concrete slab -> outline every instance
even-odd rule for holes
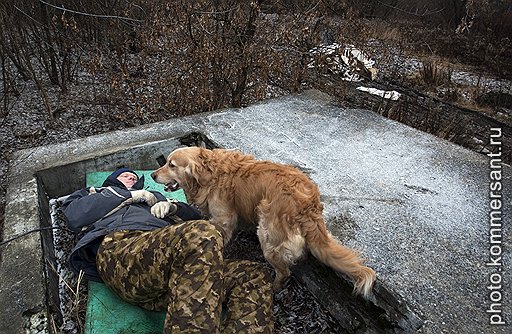
[[[32,211],[43,206],[33,193],[37,179],[39,194],[44,190],[51,197],[63,195],[80,186],[84,173],[98,167],[115,167],[116,163],[135,163],[134,168],[141,169],[155,168],[157,154],[166,153],[177,143],[172,139],[194,132],[202,133],[222,148],[236,148],[260,158],[293,164],[306,171],[319,186],[325,206],[325,218],[330,231],[347,245],[359,248],[379,275],[379,284],[396,293],[409,308],[423,319],[422,333],[509,333],[510,326],[490,326],[490,319],[510,321],[510,275],[506,266],[510,261],[510,236],[505,233],[505,221],[494,219],[494,238],[490,239],[490,188],[491,184],[489,158],[364,110],[341,109],[332,104],[330,97],[314,90],[304,94],[266,101],[243,109],[230,109],[187,117],[50,146],[20,151],[11,167],[8,188],[9,200],[6,210],[5,237],[42,224]],[[45,283],[41,258],[41,241],[35,234],[3,247],[0,268],[0,300],[4,311],[0,316],[0,333],[16,333],[27,321],[27,316],[41,311],[45,297],[40,295]],[[504,205],[497,212],[505,219],[511,216],[512,183],[510,166],[500,165],[493,169],[501,172],[500,189],[493,192]],[[51,169],[60,171],[60,179],[47,173]],[[89,163],[77,167],[82,160]],[[496,265],[488,265],[492,257]],[[150,152],[137,159],[141,152]]]

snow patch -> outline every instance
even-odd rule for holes
[[[358,90],[370,93],[371,94],[380,96],[386,99],[390,99],[395,101],[399,99],[401,95],[401,94],[393,90],[394,91],[390,91],[378,90],[380,89],[365,87],[361,86],[356,88]]]

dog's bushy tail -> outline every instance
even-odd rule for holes
[[[356,251],[342,245],[332,237],[322,224],[323,223],[316,223],[317,229],[314,229],[306,234],[306,239],[311,253],[320,261],[333,269],[346,274],[355,281],[354,291],[362,295],[363,297],[368,298],[374,282],[376,278],[376,274],[374,270],[364,265],[364,262]]]

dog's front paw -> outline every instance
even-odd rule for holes
[[[274,279],[273,286],[273,292],[276,293],[277,293],[282,290],[283,286],[283,283],[282,282],[278,282],[275,280]]]
[[[278,273],[277,271],[273,284],[273,291],[276,293],[280,291],[283,287],[290,274],[289,271],[287,275]]]

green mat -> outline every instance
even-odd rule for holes
[[[88,288],[88,297],[85,328],[85,334],[145,334],[162,333],[165,317],[165,312],[157,312],[145,310],[141,308],[127,303],[122,300],[116,295],[104,284],[92,281],[89,281]]]
[[[85,329],[84,334],[145,334],[162,333],[165,316],[165,312],[157,312],[149,311],[127,303],[122,300],[109,289],[106,285],[97,282],[89,281],[88,288],[88,296]],[[163,185],[155,183],[152,179],[150,175],[152,171],[134,171],[140,176],[145,175],[145,189],[159,191],[167,197],[176,199],[186,203],[186,198],[182,190],[170,193],[163,190]],[[86,187],[94,186],[99,187],[103,182],[112,172],[95,172],[86,174]]]
[[[174,192],[168,192],[164,191],[164,185],[156,183],[151,177],[152,171],[145,171],[137,170],[135,171],[140,178],[143,174],[145,178],[144,185],[144,189],[158,191],[164,195],[168,198],[173,199],[184,202],[188,202],[182,189]],[[111,171],[109,172],[94,172],[86,174],[86,186],[89,187],[93,186],[100,187],[105,179],[113,172]]]

